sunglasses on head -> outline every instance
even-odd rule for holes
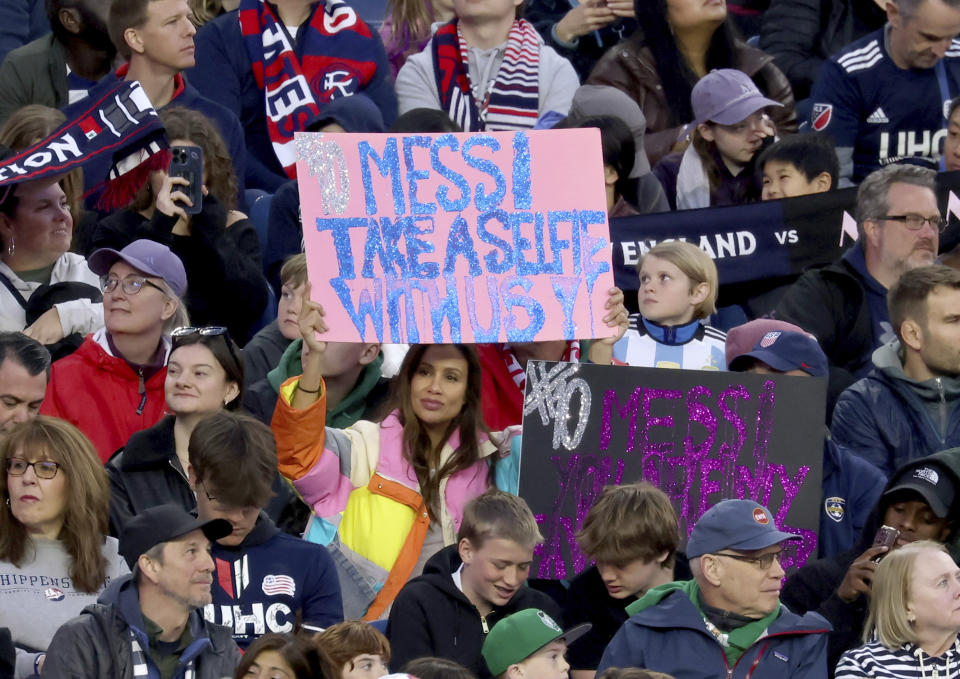
[[[176,349],[183,344],[185,338],[196,336],[205,337],[222,337],[230,354],[238,369],[242,364],[233,347],[233,342],[229,334],[228,328],[221,326],[207,326],[201,327],[183,326],[175,329],[171,332],[172,344],[172,350]]]

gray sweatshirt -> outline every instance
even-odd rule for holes
[[[68,574],[71,560],[62,542],[57,540],[33,539],[34,554],[19,568],[8,562],[0,561],[0,627],[10,628],[17,651],[16,679],[33,676],[35,651],[45,650],[58,628],[66,621],[79,615],[84,606],[95,603],[99,594],[76,591]],[[130,571],[118,551],[118,541],[108,536],[101,551],[107,560],[107,583]]]

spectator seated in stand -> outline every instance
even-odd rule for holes
[[[184,301],[192,323],[199,325],[224,325],[241,345],[250,338],[254,324],[261,318],[268,294],[262,271],[259,241],[254,226],[245,214],[236,210],[237,177],[227,148],[212,122],[197,111],[179,107],[170,107],[159,113],[172,146],[199,147],[203,156],[202,207],[195,215],[185,212],[191,205],[185,189],[189,182],[185,177],[173,177],[164,172],[155,172],[128,207],[102,219],[96,228],[92,240],[92,247],[120,249],[137,239],[146,238],[168,246],[182,261],[186,270],[188,287]]]
[[[36,417],[44,399],[51,368],[51,357],[49,351],[37,341],[19,332],[0,332],[0,436],[17,425]]]
[[[528,608],[509,615],[494,625],[484,641],[482,652],[488,669],[493,676],[502,679],[556,679],[568,677],[570,666],[565,657],[568,646],[588,632],[592,626],[588,623],[577,625],[565,631],[544,611],[532,608]]]
[[[569,640],[568,656],[573,679],[592,679],[605,648],[619,628],[629,617],[624,609],[650,590],[673,581],[677,551],[680,542],[676,514],[667,495],[647,482],[606,487],[588,512],[577,538],[579,547],[594,563],[572,579],[564,608],[564,619],[568,625],[586,622],[593,626],[577,641]],[[681,570],[687,578],[689,573],[684,560]]]
[[[324,679],[374,679],[387,675],[388,671],[387,666],[391,656],[391,647],[386,637],[370,624],[355,620],[348,620],[331,626],[314,636],[313,642],[325,656],[329,658],[334,671]]]
[[[380,33],[390,65],[392,76],[395,78],[408,57],[418,53],[426,46],[432,36],[433,25],[449,23],[454,17],[453,0],[388,0],[387,5],[388,13],[380,27]]]
[[[680,241],[665,241],[650,249],[637,263],[640,284],[638,292],[639,313],[630,314],[630,327],[613,348],[613,358],[629,365],[652,367],[723,370],[725,366],[724,348],[725,334],[702,322],[714,312],[718,289],[718,276],[716,266],[710,256],[693,244]]]
[[[779,596],[784,572],[779,563],[783,542],[800,537],[777,530],[771,511],[749,500],[723,500],[709,509],[695,524],[686,548],[694,578],[656,587],[626,609],[630,616],[604,651],[598,674],[610,667],[638,667],[692,679],[714,679],[719,676],[825,677],[827,673],[826,649],[830,626],[818,613],[795,614],[781,603]]]
[[[363,93],[375,103],[387,125],[395,119],[397,104],[386,56],[379,36],[368,27],[351,5],[341,0],[283,2],[275,5],[258,0],[241,0],[239,8],[203,25],[197,37],[196,65],[187,73],[192,84],[230,111],[238,112],[250,157],[246,186],[275,193],[285,181],[296,178],[294,132],[305,131],[337,99]]]
[[[671,209],[690,209],[745,204],[759,200],[761,186],[755,171],[754,160],[766,141],[777,133],[764,109],[783,105],[763,96],[747,75],[734,69],[718,69],[701,78],[693,88],[691,96],[694,121],[691,144],[682,152],[674,152],[664,157],[654,166],[653,171],[662,184]]]
[[[392,652],[391,669],[402,667],[407,661],[424,656],[437,656],[454,660],[471,670],[481,679],[491,679],[493,675],[484,662],[481,651],[487,631],[509,614],[529,608],[540,608],[560,621],[558,606],[546,594],[525,586],[535,546],[542,540],[535,518],[523,499],[501,491],[492,490],[473,499],[465,506],[457,543],[437,552],[424,569],[424,575],[409,582],[398,595],[391,609],[387,630]]]
[[[409,57],[397,77],[396,89],[401,113],[422,107],[443,110],[465,131],[485,131],[531,129],[544,114],[552,111],[566,116],[579,80],[572,66],[552,48],[545,45],[533,25],[519,16],[523,0],[495,3],[474,3],[467,0],[453,0],[455,19],[437,29],[430,41],[420,53]]]
[[[300,625],[310,629],[321,629],[343,620],[340,586],[332,557],[324,547],[282,533],[264,511],[273,495],[272,482],[277,473],[275,444],[270,428],[248,416],[220,410],[206,417],[194,428],[189,441],[189,476],[191,489],[196,493],[197,515],[202,520],[227,519],[233,527],[233,533],[214,541],[211,551],[218,576],[211,589],[212,604],[203,610],[207,620],[233,629],[234,639],[241,649],[245,649],[265,632],[278,632]]]
[[[39,104],[58,109],[85,97],[88,89],[109,72],[116,52],[106,25],[109,4],[103,0],[53,0],[42,2],[34,1],[41,9],[45,4],[51,32],[14,50],[4,58],[0,56],[0,125],[4,124],[13,112],[26,105]]]
[[[762,200],[768,200],[797,197],[830,191],[837,188],[838,172],[838,162],[835,149],[829,137],[817,133],[789,135],[763,150],[757,159],[755,166],[762,175]]]
[[[959,465],[949,452],[907,464],[892,477],[870,515],[855,545],[842,554],[809,562],[788,578],[782,592],[782,601],[792,610],[798,612],[815,611],[828,620],[833,627],[828,646],[828,666],[834,667],[843,652],[859,645],[866,617],[872,582],[877,568],[875,559],[888,551],[896,551],[904,545],[919,540],[932,540],[943,542],[951,533],[956,490],[960,484]],[[891,548],[875,545],[875,536],[882,525],[898,530],[898,537]]]
[[[638,29],[623,42],[608,49],[591,73],[586,84],[612,86],[624,91],[639,104],[646,120],[647,129],[644,145],[651,166],[672,151],[682,151],[686,147],[681,139],[682,128],[696,119],[691,104],[692,89],[699,79],[716,69],[738,69],[751,78],[763,95],[783,105],[772,111],[773,126],[781,134],[793,132],[797,129],[793,95],[788,82],[771,57],[739,40],[724,3],[680,3],[664,0],[636,0],[635,9]]]
[[[104,462],[134,434],[157,423],[165,412],[164,385],[170,342],[168,334],[171,329],[184,324],[186,316],[180,301],[186,290],[186,274],[181,260],[165,246],[150,240],[137,240],[121,250],[99,249],[89,257],[90,269],[101,276],[101,288],[104,294],[104,328],[87,337],[76,352],[54,363],[41,412],[70,421],[89,438]]]

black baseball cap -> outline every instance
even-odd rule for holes
[[[955,486],[950,474],[945,468],[936,463],[929,462],[909,467],[901,471],[895,478],[889,489],[885,492],[883,497],[888,499],[907,490],[917,494],[928,504],[935,515],[939,518],[946,518],[949,514],[955,498]]]
[[[201,520],[190,514],[180,506],[172,504],[165,504],[150,508],[132,518],[124,527],[121,533],[119,543],[119,551],[127,563],[128,567],[133,570],[140,556],[158,544],[175,540],[196,530],[202,530],[206,538],[212,542],[227,536],[232,533],[233,528],[229,521],[223,519]]]

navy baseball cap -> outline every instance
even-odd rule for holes
[[[95,273],[104,277],[116,261],[122,260],[144,274],[163,279],[170,287],[177,297],[183,297],[187,287],[187,278],[182,260],[167,246],[148,239],[140,239],[132,242],[119,251],[111,248],[101,248],[92,253],[88,259],[88,267]]]
[[[778,372],[787,372],[793,370],[801,370],[815,377],[826,377],[828,373],[828,363],[827,358],[816,339],[808,333],[774,330],[763,335],[750,352],[732,358],[729,365],[731,371],[745,371],[745,359],[752,358],[762,361]]]
[[[789,540],[801,539],[801,536],[783,532],[777,529],[772,515],[768,509],[755,502],[748,500],[731,499],[722,501],[712,507],[697,521],[689,538],[686,554],[688,558],[693,558],[727,549],[738,551],[749,551],[761,549]]]

